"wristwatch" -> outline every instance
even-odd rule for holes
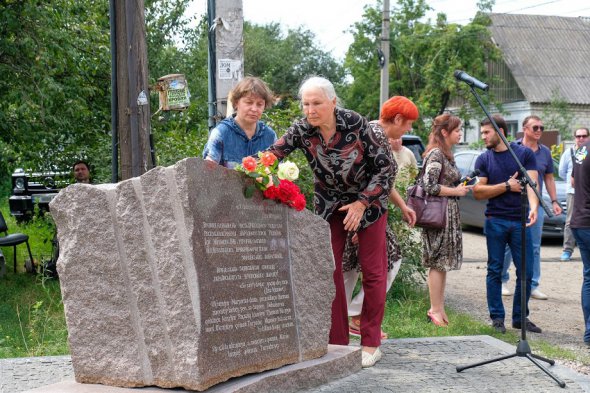
[[[509,182],[507,181],[505,182],[506,192],[510,191],[510,187],[511,189]]]
[[[550,202],[554,203],[558,203],[559,204],[558,200],[553,200]]]

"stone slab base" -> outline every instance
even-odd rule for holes
[[[323,357],[299,363],[260,373],[235,378],[210,388],[205,392],[212,393],[236,393],[293,392],[303,389],[312,388],[349,375],[355,373],[361,369],[361,354],[360,347],[352,346],[343,346],[329,345],[327,354]],[[136,388],[124,388],[93,384],[82,384],[69,380],[27,391],[26,393],[149,393],[183,392],[183,389],[166,389],[154,387]]]

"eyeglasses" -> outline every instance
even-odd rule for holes
[[[581,138],[586,138],[589,136],[587,135],[575,135],[575,137],[576,139]]]
[[[536,132],[540,130],[542,133],[544,130],[544,126],[540,126],[537,125],[533,126],[526,126],[530,128],[535,132]]]

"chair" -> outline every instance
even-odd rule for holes
[[[30,247],[28,241],[28,235],[20,233],[8,234],[8,228],[5,219],[0,211],[0,232],[4,232],[4,236],[0,236],[0,247],[13,246],[14,262],[14,271],[16,274],[17,255],[16,246],[20,244],[25,243],[27,247],[33,269],[34,269],[33,259]]]

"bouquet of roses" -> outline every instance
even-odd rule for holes
[[[270,152],[260,152],[257,159],[253,157],[246,157],[242,159],[242,164],[235,167],[237,171],[245,173],[249,177],[253,179],[254,183],[246,187],[245,192],[245,197],[251,198],[256,188],[263,192],[263,197],[280,202],[299,211],[303,210],[306,205],[305,198],[297,185],[292,182],[299,177],[299,169],[295,163],[287,161],[279,164],[275,155]]]

